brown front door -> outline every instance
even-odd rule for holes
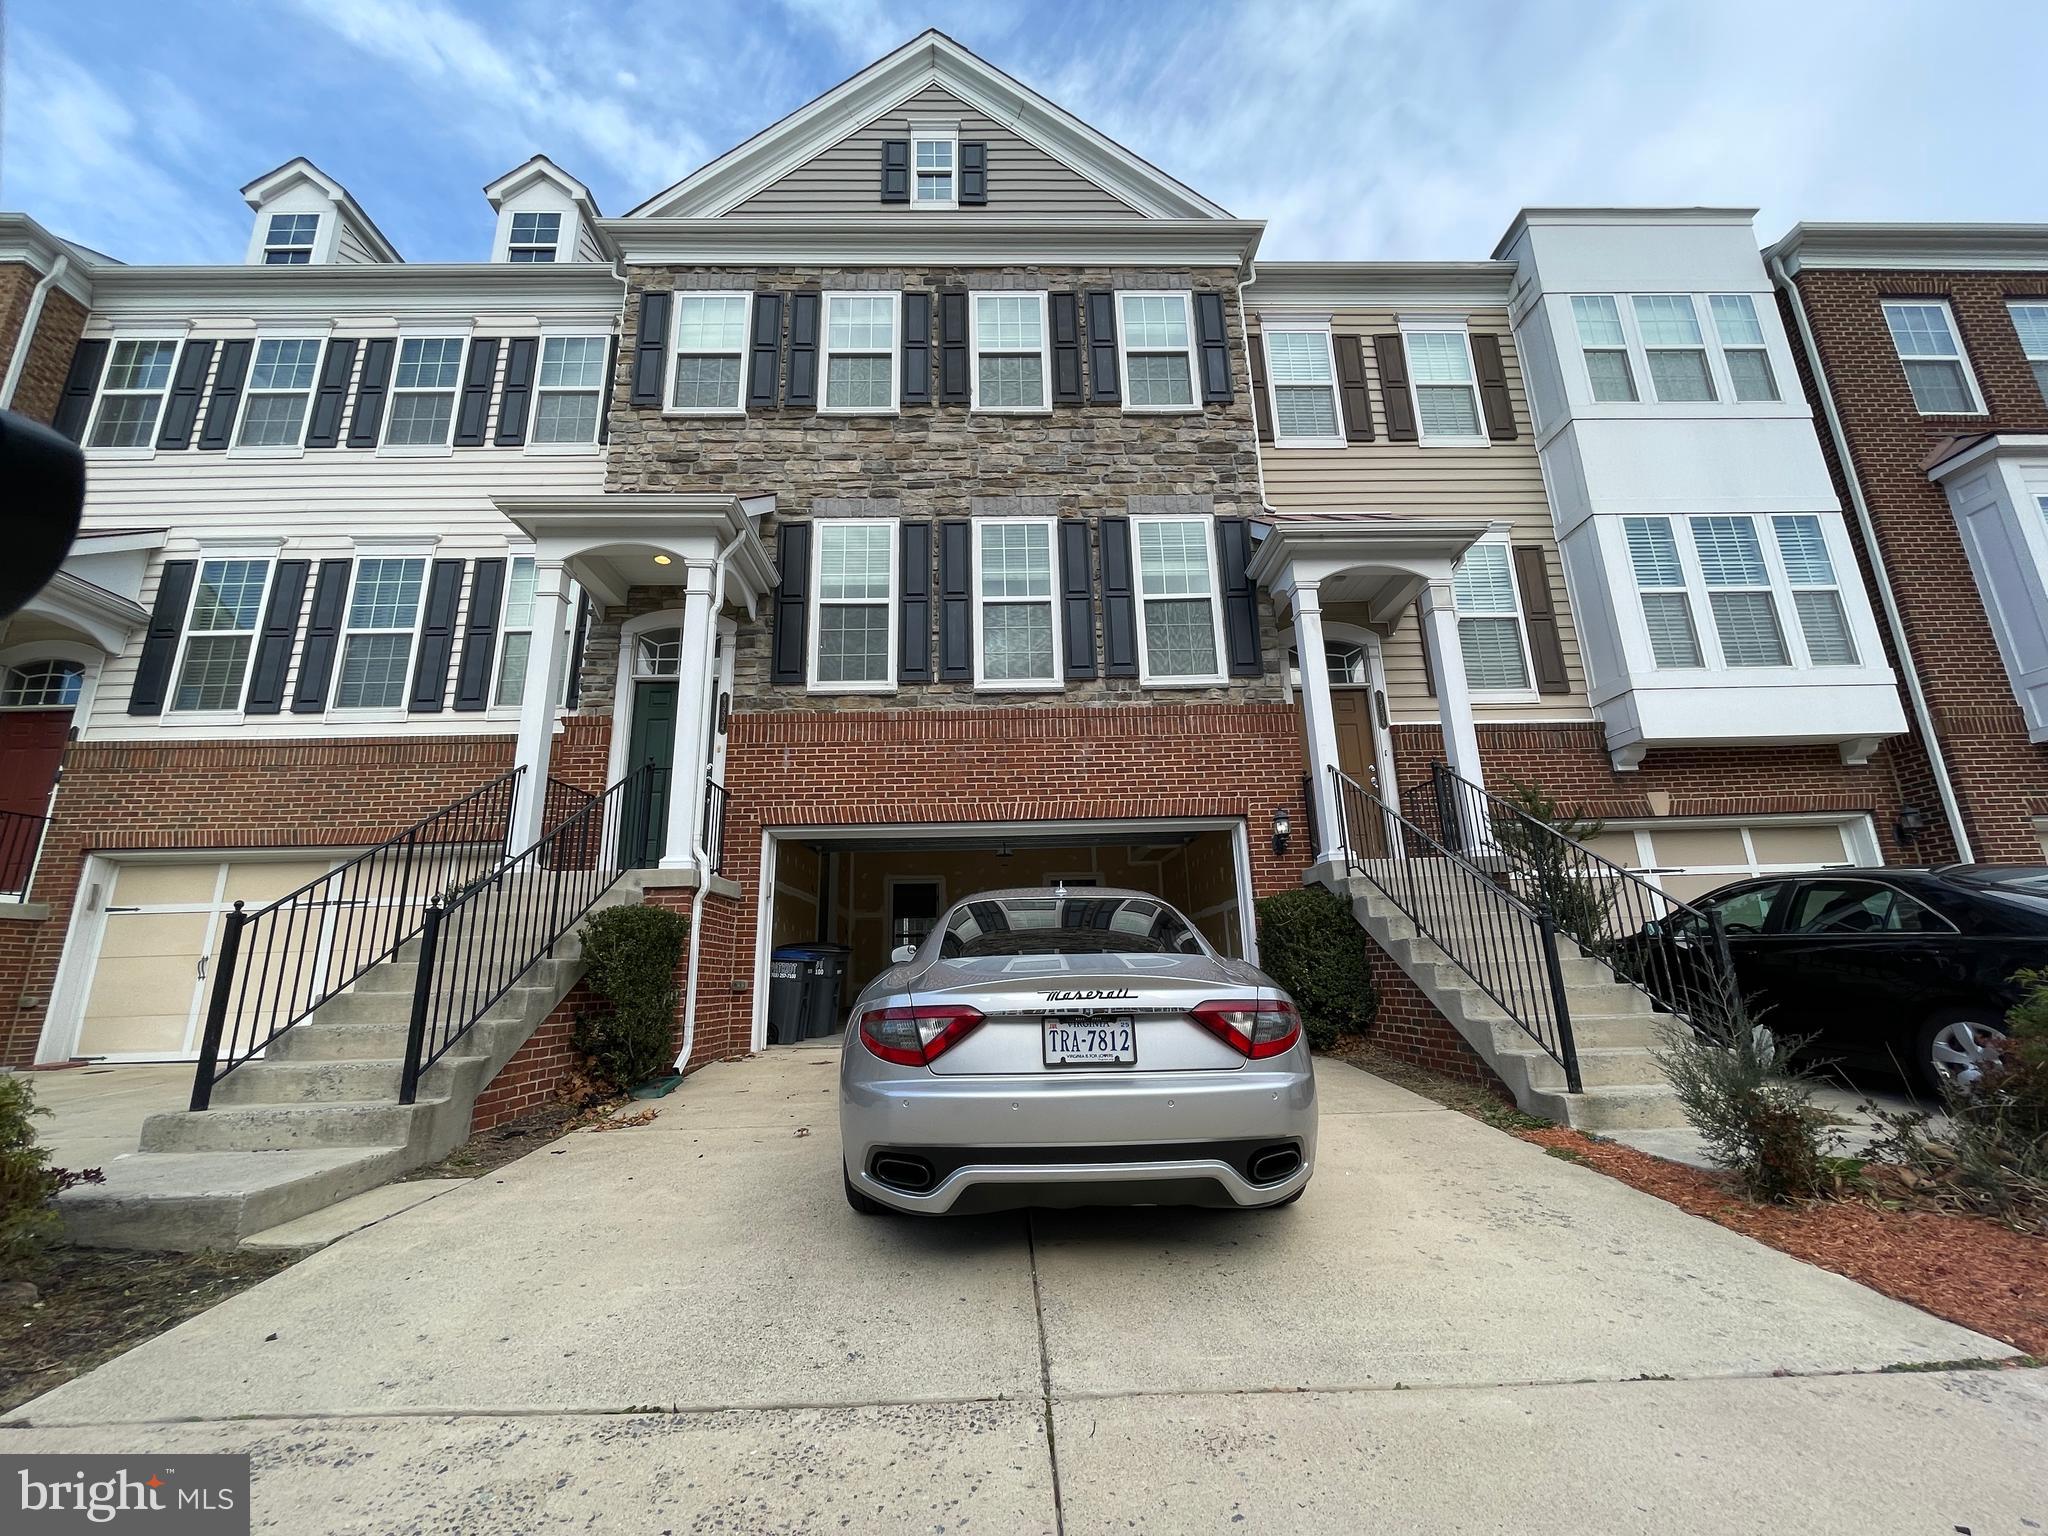
[[[19,813],[20,818],[40,818],[47,814],[49,801],[68,738],[72,717],[69,709],[50,710],[20,710],[0,712],[0,813]],[[0,814],[0,892],[19,892],[24,886],[36,853],[38,822]]]
[[[1363,786],[1378,793],[1377,765],[1370,714],[1370,690],[1359,688],[1332,689],[1333,716],[1342,771]]]

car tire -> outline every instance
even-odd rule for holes
[[[1940,1010],[1929,1018],[1920,1029],[1914,1061],[1923,1086],[1938,1096],[1951,1087],[1967,1088],[1975,1083],[1985,1065],[1994,1060],[2008,1038],[2002,1021],[1988,1009],[1963,1007]]]
[[[853,1185],[850,1176],[842,1165],[842,1174],[846,1199],[851,1209],[864,1216],[878,1216],[888,1214],[891,1208],[865,1195]]]
[[[1260,1208],[1266,1210],[1276,1210],[1284,1208],[1293,1204],[1301,1199],[1308,1185],[1304,1183],[1301,1187],[1286,1197]]]

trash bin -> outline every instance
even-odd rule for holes
[[[809,1014],[813,969],[808,945],[787,945],[775,949],[771,955],[768,1018],[771,1041],[782,1044],[795,1043],[803,1037]]]
[[[808,997],[809,1018],[806,1032],[809,1037],[829,1036],[841,1027],[841,999],[844,977],[849,965],[850,950],[844,945],[819,943],[809,946],[812,973]]]

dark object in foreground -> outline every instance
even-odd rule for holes
[[[51,579],[69,553],[80,523],[85,489],[84,461],[80,448],[64,436],[13,411],[0,411],[0,486],[6,486],[10,511],[6,521],[8,559],[0,564],[0,620],[14,614]]]

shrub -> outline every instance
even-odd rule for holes
[[[1256,904],[1261,967],[1296,1000],[1312,1048],[1330,1049],[1342,1035],[1366,1033],[1375,1017],[1376,1003],[1366,946],[1369,941],[1345,901],[1322,887],[1309,887],[1264,898]]]
[[[61,1220],[50,1203],[59,1192],[76,1184],[104,1182],[99,1169],[76,1172],[48,1166],[49,1152],[37,1144],[32,1118],[51,1112],[37,1105],[29,1079],[19,1074],[0,1074],[0,1278],[22,1274],[34,1268],[43,1250],[61,1234]]]
[[[1521,815],[1503,811],[1494,815],[1493,835],[1501,850],[1530,883],[1526,894],[1532,904],[1548,910],[1559,931],[1594,952],[1606,941],[1605,928],[1615,893],[1576,871],[1579,862],[1569,846],[1599,835],[1605,824],[1566,807],[1539,786],[1512,782],[1500,793]],[[1570,842],[1562,842],[1528,823],[1532,820],[1552,829]]]
[[[689,926],[686,918],[670,909],[651,906],[618,906],[598,912],[583,925],[581,934],[588,987],[607,1007],[583,1010],[572,1031],[572,1045],[590,1060],[595,1071],[620,1089],[630,1089],[672,1069],[673,1033],[682,993],[674,978]]]

